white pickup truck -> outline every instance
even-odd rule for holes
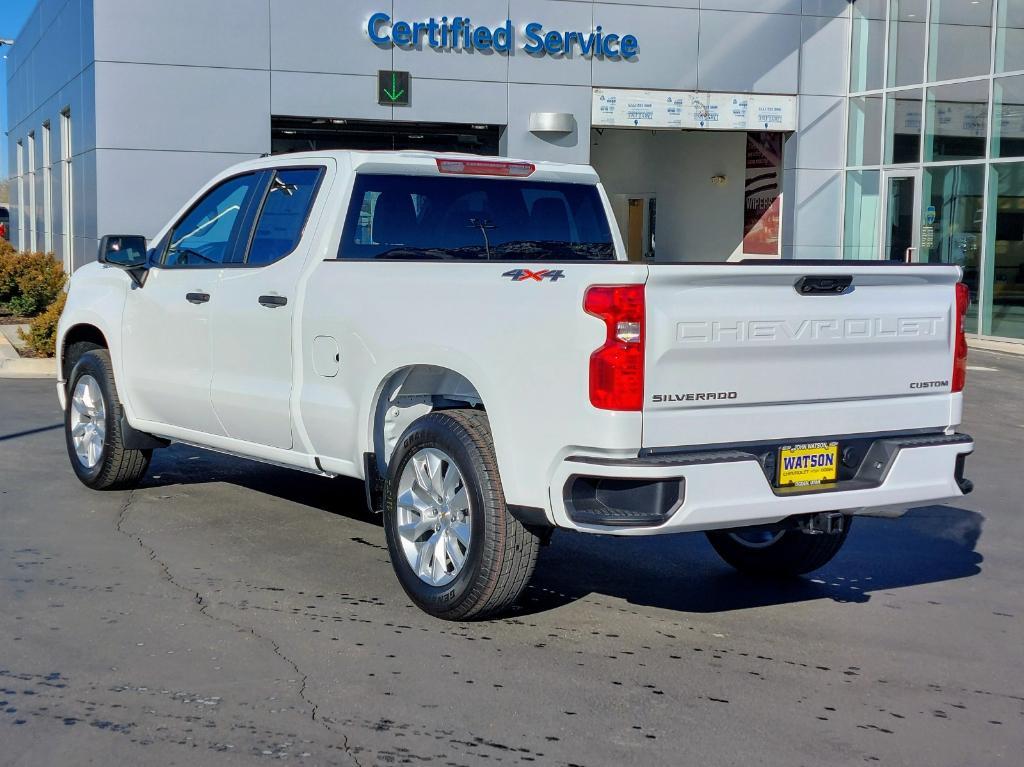
[[[832,559],[858,513],[897,516],[908,505],[963,495],[972,487],[962,474],[973,440],[959,432],[966,361],[963,319],[969,297],[956,266],[852,262],[631,263],[627,261],[606,195],[591,167],[424,153],[322,152],[265,158],[239,165],[213,179],[156,237],[104,236],[98,261],[75,272],[59,330],[59,384],[71,465],[82,482],[95,489],[126,488],[143,479],[153,450],[175,441],[324,475],[363,478],[370,508],[382,511],[391,561],[404,589],[422,609],[441,618],[466,619],[497,614],[517,600],[553,528],[619,536],[705,531],[725,561],[745,572],[800,575]]]

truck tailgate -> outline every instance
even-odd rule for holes
[[[806,264],[650,265],[646,293],[647,317],[643,447],[652,448],[945,427],[959,416],[959,398],[950,396],[956,321],[955,284],[961,275],[957,266],[838,263],[826,266]]]

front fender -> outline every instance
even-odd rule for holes
[[[63,361],[69,331],[82,326],[90,326],[99,331],[106,341],[115,373],[115,382],[119,384],[122,378],[121,323],[127,292],[131,286],[131,280],[121,269],[98,263],[92,263],[78,269],[71,278],[67,301],[58,324],[56,346],[57,360]],[[62,388],[66,382],[63,364],[58,364],[58,386]],[[118,396],[126,407],[122,387],[118,385]]]

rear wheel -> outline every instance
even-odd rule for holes
[[[385,495],[385,531],[392,564],[405,591],[423,611],[440,618],[452,620],[478,619],[501,613],[513,604],[527,584],[537,560],[539,539],[510,514],[503,495],[486,413],[472,410],[450,410],[428,414],[416,420],[405,432],[392,458]]]
[[[144,475],[148,467],[152,451],[125,448],[121,428],[122,406],[117,396],[109,353],[104,349],[94,349],[81,355],[73,367],[68,379],[65,433],[68,452],[72,467],[80,481],[92,489],[102,490],[133,488]]]
[[[798,529],[783,529],[776,527],[746,528],[728,531],[712,531],[707,533],[707,537],[716,551],[726,562],[739,571],[755,575],[790,576],[805,574],[824,566],[837,554],[845,541],[849,531],[852,517],[846,515],[840,532],[811,534]]]

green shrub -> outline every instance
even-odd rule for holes
[[[28,333],[19,330],[19,334],[33,352],[40,356],[51,357],[55,354],[55,346],[58,323],[66,302],[66,294],[62,290],[57,297],[46,310],[31,321]]]
[[[17,294],[17,277],[19,265],[17,261],[18,255],[14,248],[4,239],[0,237],[0,303],[5,303]]]
[[[9,313],[25,316],[33,316],[43,311],[55,300],[62,291],[66,280],[61,264],[48,254],[40,253],[20,253],[4,250],[0,252],[0,302],[6,302]]]

